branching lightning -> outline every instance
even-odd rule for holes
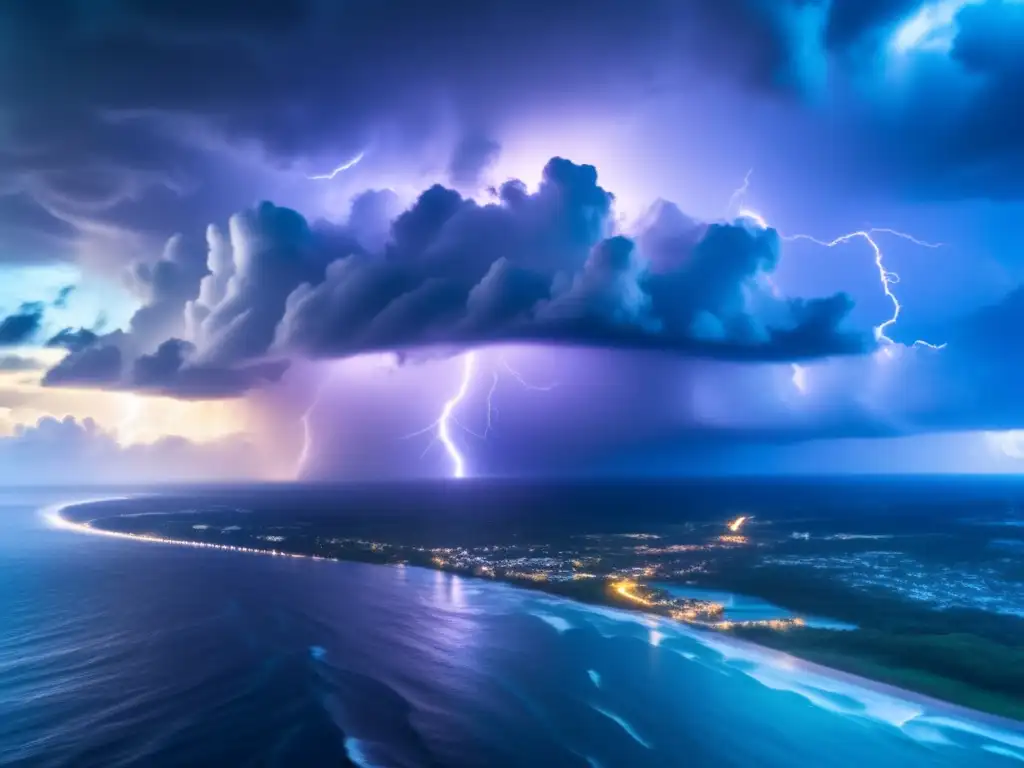
[[[437,429],[437,439],[442,443],[452,462],[453,468],[453,476],[460,479],[465,476],[465,459],[452,439],[451,432],[451,424],[454,418],[455,409],[463,400],[469,391],[476,366],[476,352],[470,351],[463,357],[463,372],[458,390],[444,405],[436,423]]]
[[[332,180],[339,174],[348,170],[355,166],[364,159],[365,152],[359,152],[356,156],[335,168],[329,173],[310,176],[306,177],[310,180]]]
[[[497,411],[493,401],[495,392],[499,382],[499,376],[497,371],[492,371],[492,383],[488,391],[486,399],[486,423],[483,437],[486,438],[492,428],[495,416],[497,415]]]
[[[893,312],[890,318],[874,328],[875,340],[892,346],[895,342],[886,334],[886,330],[897,322],[903,308],[892,290],[892,285],[899,283],[900,279],[898,274],[887,269],[884,264],[882,250],[871,235],[878,234],[890,234],[926,248],[940,248],[941,244],[922,241],[908,234],[887,228],[873,228],[865,230],[860,230],[843,235],[831,241],[826,242],[807,235],[798,234],[786,239],[793,240],[805,240],[829,248],[849,242],[855,238],[863,238],[874,251],[874,262],[878,271],[879,279],[885,294],[892,304]],[[945,343],[937,345],[920,339],[914,341],[911,346],[916,347],[923,346],[936,351],[946,347]]]
[[[801,233],[790,235],[779,233],[781,239],[788,242],[805,241],[829,248],[833,248],[859,238],[867,242],[874,254],[874,261],[884,294],[892,304],[892,315],[873,329],[875,341],[883,345],[884,354],[891,356],[891,347],[898,344],[887,334],[887,330],[895,324],[901,315],[902,307],[892,287],[901,281],[898,274],[885,267],[883,251],[873,236],[885,234],[900,238],[922,247],[934,249],[942,247],[942,243],[933,243],[921,240],[909,234],[889,228],[868,228],[847,233],[829,241]],[[751,222],[760,229],[768,229],[770,225],[763,215],[749,208],[741,207],[736,212],[737,217]],[[792,382],[800,393],[806,392],[806,369],[795,362],[792,366]],[[729,201],[729,212],[742,200],[749,188],[749,182],[752,171],[748,171],[741,186],[735,190]],[[933,350],[940,350],[946,347],[946,343],[936,344],[920,339],[912,342],[911,347],[923,347]],[[778,288],[770,278],[765,278],[773,296],[781,297]]]
[[[896,323],[902,311],[902,307],[891,287],[901,281],[898,274],[886,268],[883,260],[885,255],[872,235],[887,234],[901,238],[920,246],[933,249],[942,247],[942,243],[930,243],[903,232],[888,228],[871,228],[847,233],[829,241],[822,240],[806,234],[796,234],[788,236],[780,233],[780,238],[787,241],[807,241],[825,247],[832,248],[859,238],[865,240],[873,250],[875,263],[882,288],[885,295],[891,302],[893,309],[892,316],[873,328],[876,341],[892,346],[897,343],[886,334],[886,330]],[[767,228],[767,224],[762,215],[748,209],[741,209],[737,215],[753,222],[760,228]],[[911,346],[939,350],[945,347],[945,343],[937,345],[923,340],[915,340]]]
[[[502,357],[501,364],[504,370],[510,375],[525,389],[531,391],[550,391],[555,388],[557,384],[538,385],[527,382],[523,376],[516,370],[512,368],[506,360]]]
[[[496,366],[492,371],[492,381],[485,398],[485,427],[482,433],[473,430],[458,420],[457,411],[469,393],[478,368],[478,352],[470,351],[463,355],[462,373],[457,391],[445,402],[437,419],[426,427],[404,436],[404,440],[434,431],[434,438],[424,450],[424,456],[436,442],[443,446],[452,466],[452,477],[459,479],[466,477],[466,460],[453,438],[453,426],[479,439],[486,439],[491,431],[499,411],[494,404],[494,397],[500,381],[500,373]],[[503,358],[500,361],[501,369],[525,389],[532,391],[551,391],[557,384],[536,385],[529,382]]]

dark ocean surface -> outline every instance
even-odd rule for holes
[[[864,767],[965,766],[1010,768],[1024,760],[1024,730],[813,669],[788,657],[700,635],[643,616],[578,605],[536,593],[426,570],[262,556],[129,541],[51,528],[39,510],[75,498],[75,494],[7,491],[0,494],[0,766],[410,766],[579,766],[641,768],[648,766],[849,766]]]

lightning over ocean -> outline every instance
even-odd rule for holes
[[[430,0],[7,0],[0,12],[0,766],[43,768],[383,768],[1021,768],[1024,748],[1024,0]]]

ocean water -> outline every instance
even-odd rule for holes
[[[51,494],[0,494],[0,765],[7,766],[436,766],[573,766],[602,768],[660,766],[899,766],[1014,766],[1024,759],[1024,730],[816,670],[779,654],[696,634],[655,619],[561,601],[538,593],[424,570],[246,555],[84,535],[48,527],[38,510],[61,499]]]

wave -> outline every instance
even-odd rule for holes
[[[1012,750],[997,746],[989,745],[985,745],[981,748],[989,753],[1013,759],[1024,762],[1024,754]]]
[[[598,705],[591,705],[592,709],[619,725],[625,733],[638,743],[647,749],[653,749],[652,745],[638,734],[634,727],[630,723],[620,716]]]
[[[677,641],[684,639],[714,652],[719,661],[705,665],[724,673],[733,670],[770,689],[800,696],[810,705],[840,716],[867,720],[896,729],[912,740],[932,746],[972,747],[1009,757],[1024,755],[1024,730],[1012,721],[974,711],[799,659],[790,655],[751,643],[659,620],[660,633]],[[588,617],[584,620],[605,637],[621,636],[609,624],[637,624],[639,614],[564,600],[562,608]],[[697,654],[674,647],[672,651],[688,660],[702,661]],[[648,636],[647,643],[657,645],[662,639]],[[561,598],[544,598],[551,604]]]
[[[1017,724],[804,661],[790,655],[714,633],[705,632],[656,617],[615,608],[578,603],[568,599],[519,589],[513,586],[487,582],[487,594],[516,595],[516,609],[523,609],[561,634],[578,627],[581,621],[605,637],[622,637],[622,628],[627,625],[643,630],[634,637],[655,647],[670,639],[670,651],[726,674],[739,673],[767,688],[799,696],[810,705],[840,716],[869,720],[899,730],[910,739],[934,747],[971,747],[1007,757],[1021,759],[1024,754],[1024,731]],[[121,500],[123,496],[55,505],[40,511],[46,521],[54,527],[86,534],[166,544],[282,556],[272,551],[190,541],[178,541],[103,530],[68,519],[63,513],[68,508],[94,502]],[[651,745],[625,720],[609,710],[594,706],[594,710],[618,724],[630,737],[650,750]],[[595,687],[601,687],[601,678],[595,670],[586,670]],[[287,556],[304,559],[325,560],[314,556],[296,554]],[[714,657],[694,652],[701,648],[714,652]],[[311,648],[309,653],[317,660],[321,649]],[[529,610],[528,606],[540,605],[548,610]],[[354,740],[356,750],[368,743]],[[678,647],[681,641],[691,646]]]
[[[535,612],[531,612],[532,615],[548,624],[561,634],[573,629],[573,625],[564,618],[545,613]]]

